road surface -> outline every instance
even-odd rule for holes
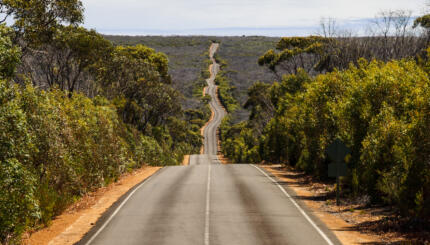
[[[211,96],[210,106],[212,111],[215,113],[212,119],[204,130],[204,154],[210,155],[214,160],[214,161],[218,161],[217,156],[218,152],[217,137],[217,130],[222,120],[226,116],[226,111],[222,107],[218,99],[217,92],[217,87],[215,84],[215,78],[220,68],[219,64],[217,64],[214,58],[215,53],[219,47],[219,44],[215,43],[211,45],[209,52],[212,63],[213,64],[209,67],[211,76],[207,80],[208,86],[206,90],[206,93]],[[191,159],[190,163],[194,163],[193,159]]]
[[[123,197],[115,206],[111,208],[79,244],[105,245],[136,244],[210,245],[215,244],[235,245],[280,244],[340,244],[334,235],[316,219],[305,211],[292,196],[291,192],[275,179],[254,165],[219,165],[217,154],[217,141],[216,130],[226,113],[216,98],[216,87],[213,81],[220,67],[212,57],[211,78],[207,80],[208,84],[207,92],[213,98],[210,104],[214,113],[213,119],[204,130],[204,154],[190,156],[190,166],[176,166],[164,168]],[[211,58],[217,49],[219,44],[213,44],[210,49]]]

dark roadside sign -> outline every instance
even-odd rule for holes
[[[351,152],[350,150],[341,140],[337,139],[327,148],[326,152],[332,161],[337,163],[339,162],[343,162],[346,156]]]
[[[336,187],[336,202],[338,206],[340,203],[339,197],[340,187],[339,189],[340,182],[339,177],[348,175],[347,174],[347,166],[344,160],[347,155],[351,153],[350,149],[340,140],[336,139],[332,144],[328,146],[326,151],[329,157],[333,162],[332,163],[328,165],[328,176],[331,177],[336,177],[337,182]]]

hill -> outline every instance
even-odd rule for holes
[[[257,36],[229,37],[196,36],[105,36],[105,37],[118,45],[130,45],[143,44],[168,55],[169,61],[169,71],[173,81],[174,87],[181,91],[185,97],[184,106],[190,108],[198,107],[199,100],[192,98],[193,92],[195,85],[200,83],[204,77],[204,72],[207,68],[208,50],[210,43],[214,41],[221,44],[216,57],[226,62],[225,71],[225,75],[233,89],[233,95],[238,101],[242,105],[247,101],[247,90],[255,81],[272,82],[275,78],[271,72],[265,67],[260,67],[257,63],[259,57],[276,44],[279,38]],[[238,121],[247,119],[247,112],[242,109],[238,109],[234,114],[235,121]]]

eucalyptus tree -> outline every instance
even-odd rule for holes
[[[155,52],[154,50],[143,45],[127,46],[128,47],[119,46],[114,49],[109,60],[105,60],[99,69],[98,80],[104,90],[107,97],[116,101],[119,112],[125,122],[135,125],[144,132],[150,124],[153,127],[164,125],[170,116],[176,116],[182,112],[179,100],[181,95],[170,86],[171,82],[171,78],[168,72],[168,59],[164,54]]]
[[[4,23],[8,20],[13,20],[12,27],[18,35],[16,36],[27,45],[32,46],[37,46],[41,44],[49,42],[53,37],[57,28],[62,25],[66,24],[71,24],[75,25],[83,22],[83,6],[81,0],[2,0],[0,3],[0,23]]]
[[[262,56],[258,60],[259,65],[267,67],[278,75],[278,78],[281,78],[279,72],[294,74],[300,67],[310,73],[314,69],[317,64],[322,62],[326,54],[325,50],[329,43],[336,41],[331,38],[327,38],[319,36],[310,36],[308,37],[284,37],[276,44],[276,51],[272,49],[268,51]],[[330,67],[322,67],[319,69],[327,69]]]
[[[13,44],[10,37],[12,34],[12,30],[4,25],[2,23],[0,26],[0,79],[3,78],[3,79],[10,78],[14,75],[17,66],[20,61],[20,48]]]
[[[42,46],[39,52],[34,52],[31,58],[27,58],[25,71],[31,76],[32,80],[37,86],[50,88],[55,87],[68,91],[70,95],[76,91],[81,91],[90,96],[95,94],[97,87],[95,83],[95,75],[100,63],[109,58],[114,46],[101,35],[93,30],[88,30],[82,27],[68,26],[57,28],[51,42]]]

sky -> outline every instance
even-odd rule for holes
[[[380,11],[402,9],[412,11],[412,16],[418,16],[424,13],[426,0],[292,0],[82,0],[85,10],[85,27],[95,29],[100,32],[106,34],[137,35],[255,35],[278,36],[311,35],[317,32],[321,18],[335,18],[339,26],[343,28],[354,28],[365,25]]]

